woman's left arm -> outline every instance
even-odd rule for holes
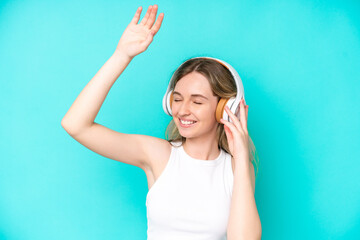
[[[260,218],[257,210],[254,193],[255,191],[255,183],[254,168],[249,157],[249,149],[247,125],[247,120],[248,106],[244,107],[243,99],[240,104],[239,119],[227,108],[225,108],[232,121],[232,123],[222,119],[220,120],[224,125],[225,132],[227,136],[228,144],[234,160],[235,165],[234,174],[234,180],[230,211],[227,229],[227,240],[256,240],[261,239],[262,232]]]
[[[255,179],[254,172],[254,168],[248,159],[247,161],[244,160],[235,162],[234,179],[233,190],[230,209],[230,214],[228,222],[227,232],[227,236],[228,240],[238,240],[242,239],[251,240],[256,240],[261,239],[261,224],[255,201],[254,193]]]

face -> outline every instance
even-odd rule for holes
[[[191,72],[179,80],[176,85],[173,92],[172,112],[174,121],[181,135],[186,138],[207,137],[215,137],[217,122],[215,116],[215,112],[218,101],[218,97],[213,95],[209,82],[203,75],[197,72]],[[182,119],[186,122],[181,122]]]

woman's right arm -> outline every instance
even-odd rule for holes
[[[114,83],[130,62],[131,60],[128,56],[118,53],[114,53],[101,68],[80,93],[63,118],[61,124],[70,135],[75,135],[83,130],[92,126],[97,115],[109,91]]]
[[[81,92],[63,118],[61,124],[66,131],[76,140],[88,148],[106,157],[126,163],[142,167],[146,160],[150,145],[160,143],[162,139],[155,138],[143,135],[129,134],[119,133],[94,122],[97,115],[106,97],[112,86],[134,57],[146,50],[161,26],[164,14],[160,14],[154,25],[156,16],[157,8],[156,4],[154,7],[150,6],[142,21],[137,25],[141,12],[141,7],[138,8],[133,19],[125,30],[113,54],[85,87]]]

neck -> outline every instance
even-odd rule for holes
[[[218,147],[218,141],[214,139],[210,139],[206,140],[202,139],[197,139],[189,138],[191,139],[186,139],[185,143],[184,141],[183,147],[186,153],[192,157],[197,159],[210,160],[214,160],[218,157],[220,153],[220,149]]]

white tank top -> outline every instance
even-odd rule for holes
[[[181,146],[181,142],[173,142],[177,147],[172,146],[170,158],[165,168],[159,177],[150,189],[146,197],[146,202],[148,226],[147,232],[148,240],[223,240],[227,239],[226,235],[233,185],[233,175],[231,163],[231,155],[221,149],[218,157],[214,160],[201,160],[190,157]]]

